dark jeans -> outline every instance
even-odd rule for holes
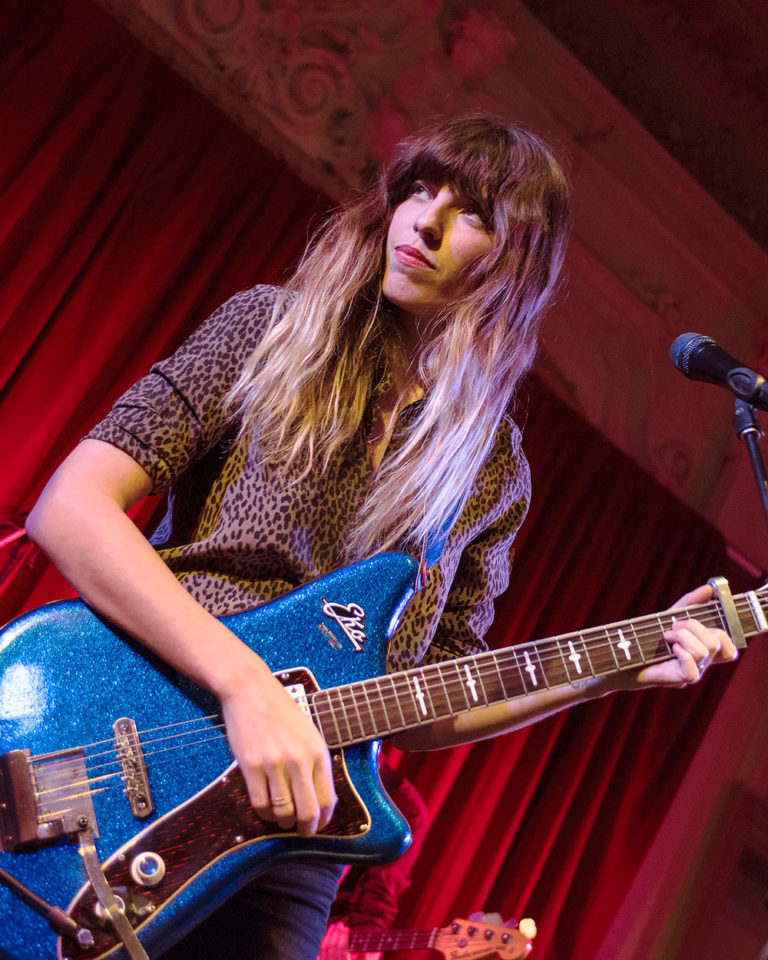
[[[329,908],[335,897],[343,866],[332,863],[287,862],[274,867],[247,884],[171,949],[162,955],[162,960],[316,960],[326,927]]]

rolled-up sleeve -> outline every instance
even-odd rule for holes
[[[151,478],[153,493],[161,492],[195,460],[199,458],[220,439],[227,427],[228,417],[223,401],[248,356],[252,353],[274,307],[276,288],[259,286],[236,294],[209,317],[172,356],[154,365],[148,373],[117,400],[107,417],[94,427],[87,436],[116,445],[142,466]]]

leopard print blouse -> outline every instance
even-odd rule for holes
[[[108,416],[88,435],[119,447],[141,465],[151,478],[153,493],[168,491],[167,513],[150,540],[187,591],[218,617],[254,607],[339,567],[339,546],[373,477],[364,432],[322,472],[313,470],[302,482],[290,482],[266,463],[256,437],[236,443],[233,425],[223,412],[222,400],[271,315],[276,288],[260,286],[235,295],[209,317],[173,356],[155,365],[148,374],[118,399]],[[508,585],[512,543],[526,512],[530,491],[529,472],[515,424],[505,417],[496,435],[494,450],[475,482],[473,493],[451,531],[438,564],[432,570],[425,587],[413,597],[390,644],[388,663],[391,670],[479,652],[486,649],[483,638],[493,618],[493,599]],[[399,416],[413,416],[408,407]]]

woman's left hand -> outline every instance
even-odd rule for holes
[[[654,685],[668,687],[683,687],[699,681],[708,667],[716,663],[736,660],[738,651],[729,635],[724,630],[708,628],[697,619],[675,620],[664,636],[670,646],[674,658],[653,664],[634,672],[626,671],[618,675],[621,688],[626,689]],[[712,586],[703,585],[680,598],[670,609],[676,609],[708,602],[713,598]]]

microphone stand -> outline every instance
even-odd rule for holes
[[[744,441],[746,445],[766,520],[768,523],[768,479],[759,446],[759,440],[764,435],[758,424],[755,407],[739,398],[735,399],[734,424],[738,437]]]

